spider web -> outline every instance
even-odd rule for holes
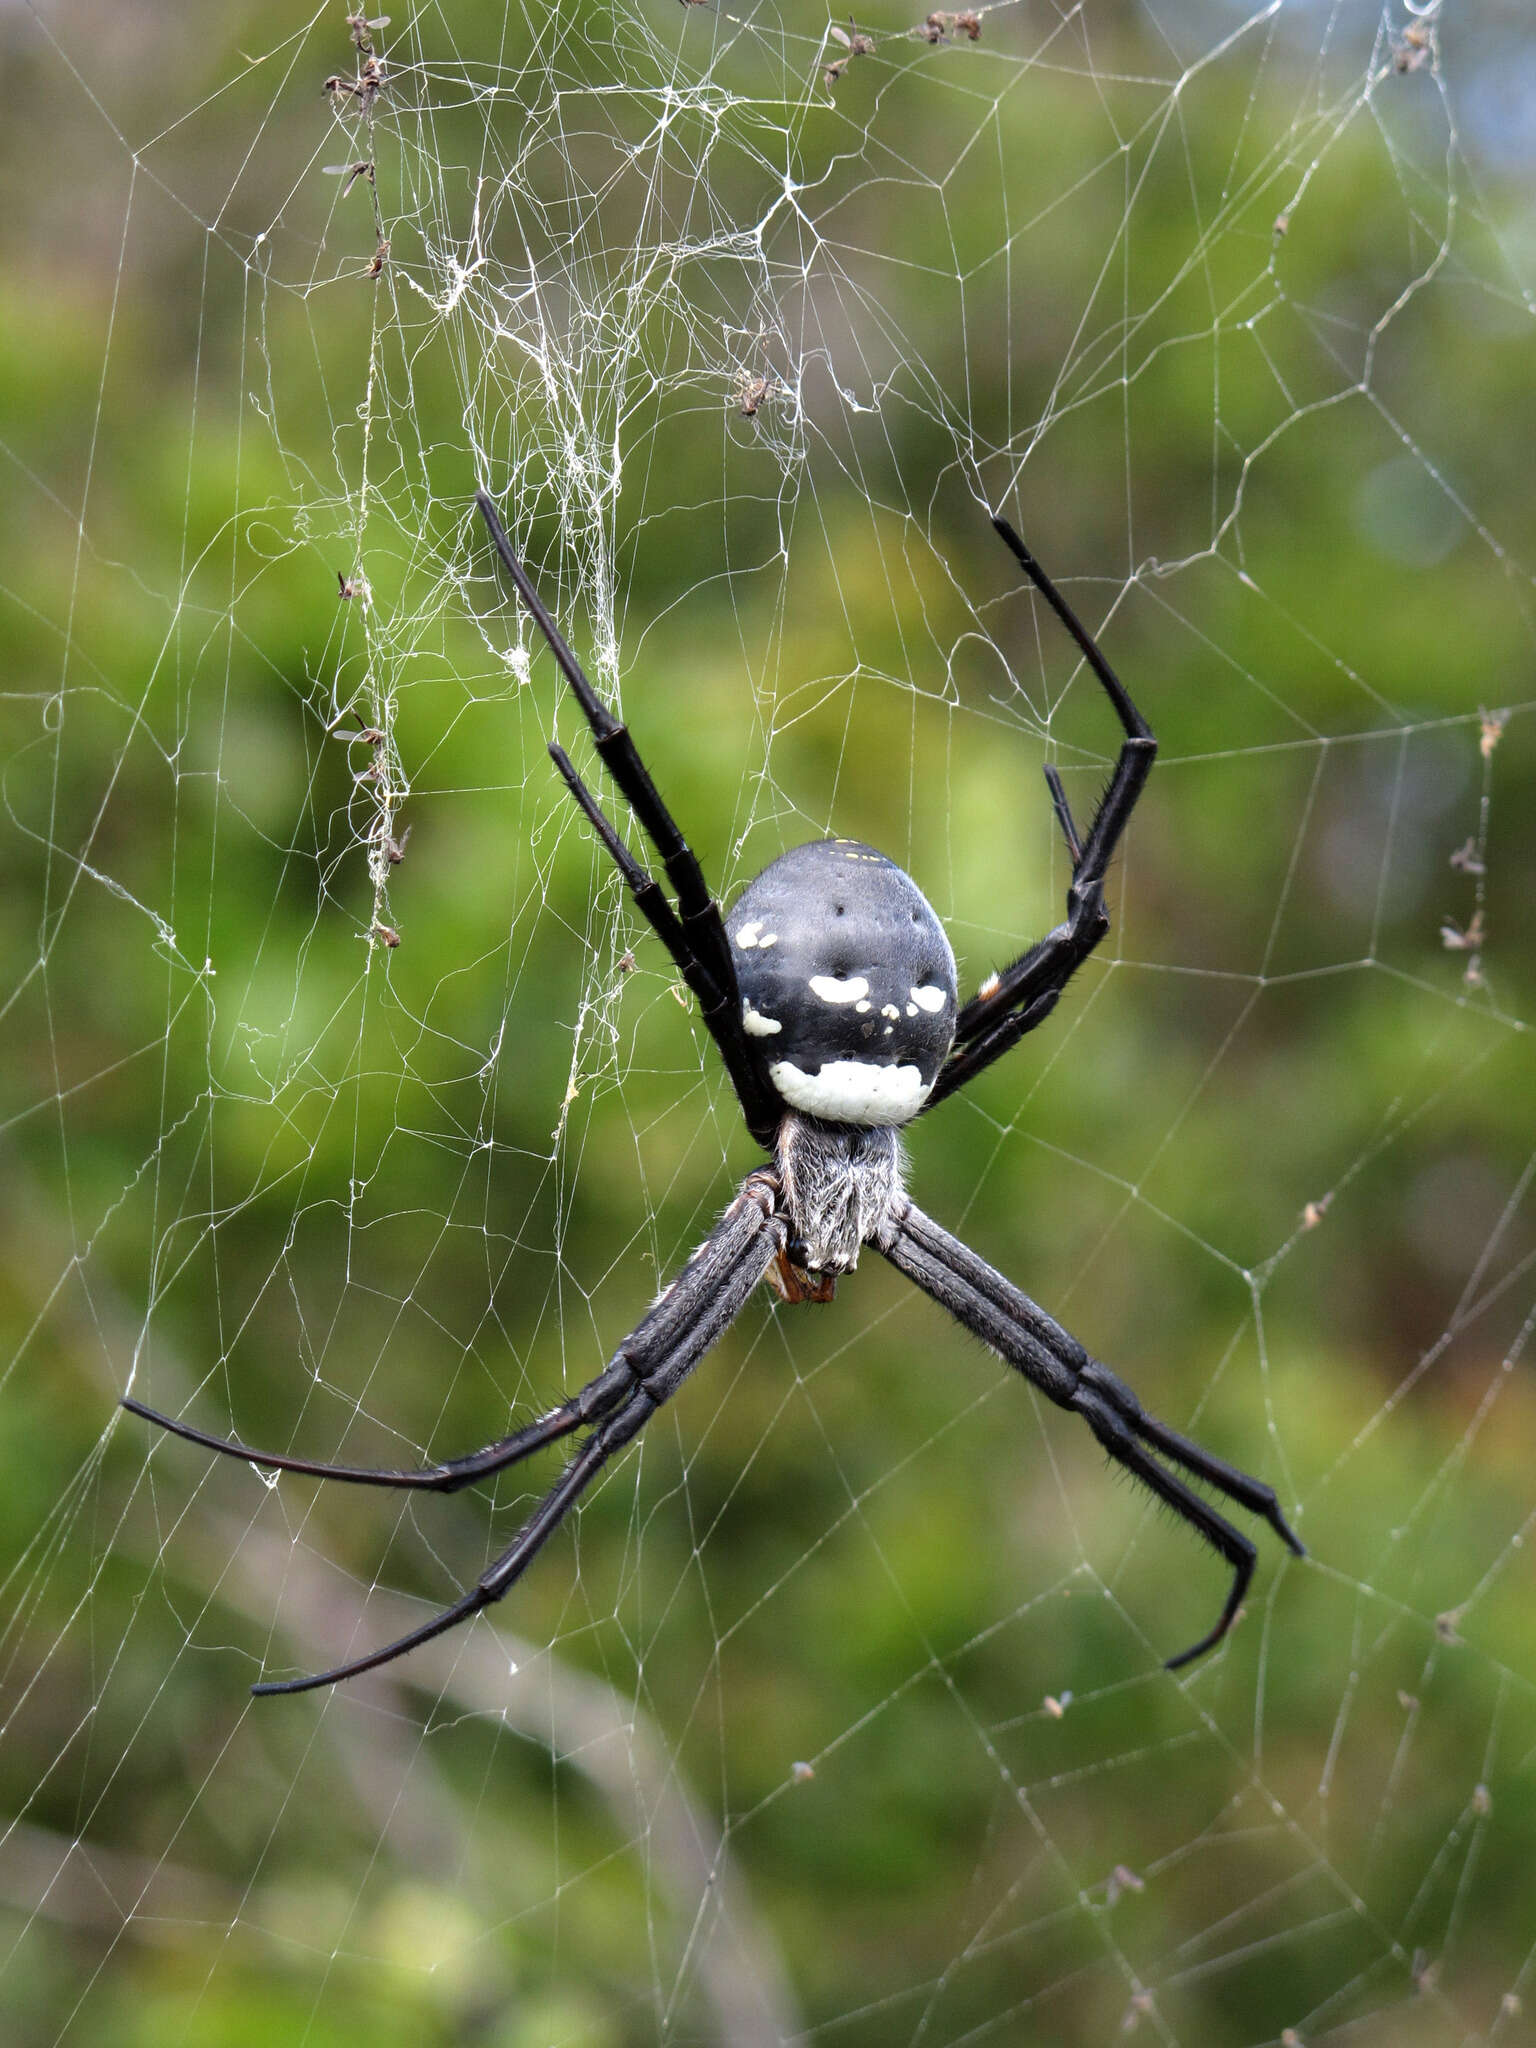
[[[5,468],[6,1282],[0,1992],[16,2041],[562,2042],[1499,2042],[1530,2039],[1534,1780],[1532,1055],[1530,51],[1514,9],[1022,0],[924,19],[644,5],[507,9],[486,0],[349,31],[344,6],[8,11]],[[1067,870],[1040,767],[1089,815],[1119,737],[1102,697],[989,532],[1007,508],[1125,676],[1163,748],[1112,883],[1115,929],[1053,1020],[911,1138],[917,1198],[1073,1327],[1166,1420],[1275,1484],[1311,1555],[1289,1563],[1265,1531],[1245,1619],[1217,1654],[1174,1676],[1161,1662],[1209,1625],[1225,1583],[1204,1548],[876,1260],[817,1310],[755,1304],[499,1609],[371,1679],[307,1700],[250,1702],[247,1684],[336,1662],[417,1623],[499,1553],[553,1464],[448,1501],[266,1480],[118,1415],[122,1392],[277,1449],[402,1464],[470,1448],[594,1375],[754,1161],[696,1015],[548,766],[551,733],[596,770],[539,642],[497,581],[470,499],[491,488],[539,586],[727,897],[787,844],[837,830],[881,845],[921,880],[974,985],[1058,918]]]

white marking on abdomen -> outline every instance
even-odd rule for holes
[[[826,1003],[836,1005],[855,1003],[869,996],[869,984],[866,978],[859,976],[842,979],[827,975],[816,975],[809,979],[808,985],[813,994]]]
[[[768,1017],[756,1011],[749,1001],[743,1001],[743,1027],[749,1035],[765,1036],[777,1034],[783,1029],[782,1022]]]
[[[830,1121],[879,1126],[897,1125],[910,1119],[926,1100],[931,1088],[915,1065],[879,1065],[851,1060],[826,1061],[818,1073],[808,1074],[786,1059],[770,1065],[770,1077],[781,1096],[797,1111]]]
[[[737,945],[746,951],[759,945],[764,920],[759,919],[750,921],[739,928],[735,936]]]
[[[936,1014],[943,1008],[947,998],[947,992],[941,987],[934,985],[926,985],[911,988],[909,992],[913,1002],[928,1014]]]

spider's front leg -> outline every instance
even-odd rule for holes
[[[1296,1556],[1306,1555],[1270,1486],[1228,1464],[1147,1413],[1136,1394],[1033,1301],[972,1250],[907,1201],[896,1219],[892,1242],[878,1246],[892,1263],[1052,1401],[1084,1419],[1107,1454],[1144,1484],[1209,1544],[1233,1571],[1228,1595],[1213,1628],[1166,1664],[1177,1669],[1207,1652],[1225,1637],[1239,1614],[1257,1559],[1253,1543],[1190,1487],[1175,1466],[1266,1522]]]
[[[1050,765],[1044,770],[1053,805],[1074,865],[1065,921],[1005,969],[991,977],[958,1015],[953,1049],[925,1106],[929,1108],[961,1087],[1048,1017],[1070,978],[1110,929],[1102,892],[1108,867],[1153,765],[1158,742],[1094,640],[1006,519],[997,515],[993,526],[1078,646],[1111,703],[1126,735],[1109,783],[1085,838],[1078,834],[1059,774]]]
[[[500,1600],[519,1578],[603,1466],[637,1434],[728,1328],[787,1241],[787,1227],[779,1211],[779,1185],[772,1171],[750,1174],[716,1226],[599,1375],[570,1400],[526,1428],[464,1458],[413,1470],[380,1469],[323,1463],[255,1450],[243,1443],[212,1436],[128,1398],[121,1404],[132,1412],[206,1448],[268,1468],[388,1488],[452,1491],[498,1471],[588,1424],[591,1433],[504,1553],[457,1600],[404,1637],[317,1675],[255,1685],[257,1695],[298,1692],[326,1686],[390,1662]]]

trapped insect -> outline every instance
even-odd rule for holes
[[[548,748],[556,767],[699,1006],[752,1135],[769,1160],[747,1176],[713,1231],[596,1378],[543,1416],[474,1453],[415,1470],[357,1467],[253,1450],[126,1399],[125,1408],[196,1444],[261,1466],[385,1488],[454,1492],[586,1428],[587,1439],[508,1547],[461,1597],[424,1624],[376,1650],[316,1675],[255,1685],[256,1694],[301,1692],[385,1665],[505,1596],[597,1473],[679,1388],[766,1278],[787,1302],[831,1301],[836,1283],[869,1244],[1057,1405],[1079,1414],[1106,1452],[1194,1529],[1233,1572],[1225,1603],[1209,1632],[1167,1662],[1176,1669],[1212,1649],[1232,1627],[1256,1565],[1255,1545],[1187,1484],[1183,1472],[1267,1523],[1295,1554],[1305,1554],[1271,1490],[1149,1415],[1131,1389],[1017,1287],[920,1210],[907,1194],[900,1128],[956,1093],[1050,1015],[1070,978],[1110,928],[1103,895],[1106,871],[1153,764],[1157,741],[1094,641],[1004,517],[992,524],[1089,664],[1125,734],[1110,781],[1085,835],[1080,835],[1055,770],[1045,776],[1073,867],[1064,920],[961,1005],[954,956],[942,925],[914,882],[890,859],[857,840],[830,839],[799,846],[769,863],[723,916],[624,725],[596,694],[512,550],[488,492],[476,499],[501,563],[550,648],[591,729],[599,757],[659,856],[675,901],[632,853],[558,743]]]
[[[876,47],[875,40],[871,35],[858,29],[851,15],[848,31],[835,24],[828,26],[827,35],[847,53],[826,66],[823,77],[829,89],[839,80],[852,60],[873,53]]]
[[[329,165],[324,167],[325,174],[341,177],[345,180],[340,196],[345,197],[359,179],[365,179],[371,185],[376,183],[375,168],[371,161],[364,160],[345,164]]]
[[[362,12],[358,11],[347,15],[346,24],[354,44],[364,54],[372,51],[372,34],[389,26],[391,17],[383,16],[370,19]]]
[[[742,370],[738,375],[734,394],[740,416],[755,419],[763,405],[778,392],[777,381],[769,375]]]

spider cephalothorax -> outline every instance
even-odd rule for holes
[[[1147,1414],[1133,1391],[1012,1283],[920,1211],[906,1193],[899,1127],[959,1089],[1049,1015],[1070,977],[1109,928],[1102,890],[1108,865],[1153,763],[1155,739],[1095,643],[1005,519],[993,521],[1020,566],[1073,639],[1106,694],[1126,737],[1087,836],[1080,836],[1054,769],[1045,774],[1073,868],[1064,921],[958,1007],[955,961],[941,924],[913,881],[888,858],[855,840],[832,839],[794,848],[757,875],[723,919],[695,857],[662,801],[626,729],[593,690],[507,541],[492,499],[482,490],[476,499],[500,559],[572,688],[609,774],[658,852],[676,903],[635,857],[557,743],[549,749],[561,774],[698,1003],[753,1135],[772,1162],[749,1174],[718,1225],[595,1379],[541,1418],[471,1455],[408,1471],[337,1465],[252,1450],[125,1399],[124,1406],[193,1441],[263,1466],[396,1489],[454,1492],[584,1428],[591,1433],[509,1547],[454,1604],[395,1642],[315,1676],[257,1685],[257,1693],[297,1691],[347,1678],[398,1657],[503,1597],[600,1469],[679,1387],[765,1278],[790,1302],[831,1300],[835,1281],[869,1244],[1056,1404],[1081,1416],[1107,1453],[1194,1528],[1233,1570],[1228,1596],[1213,1628],[1168,1664],[1185,1664],[1220,1642],[1235,1620],[1257,1559],[1253,1543],[1191,1487],[1186,1474],[1264,1520],[1297,1555],[1303,1551],[1270,1489]]]

